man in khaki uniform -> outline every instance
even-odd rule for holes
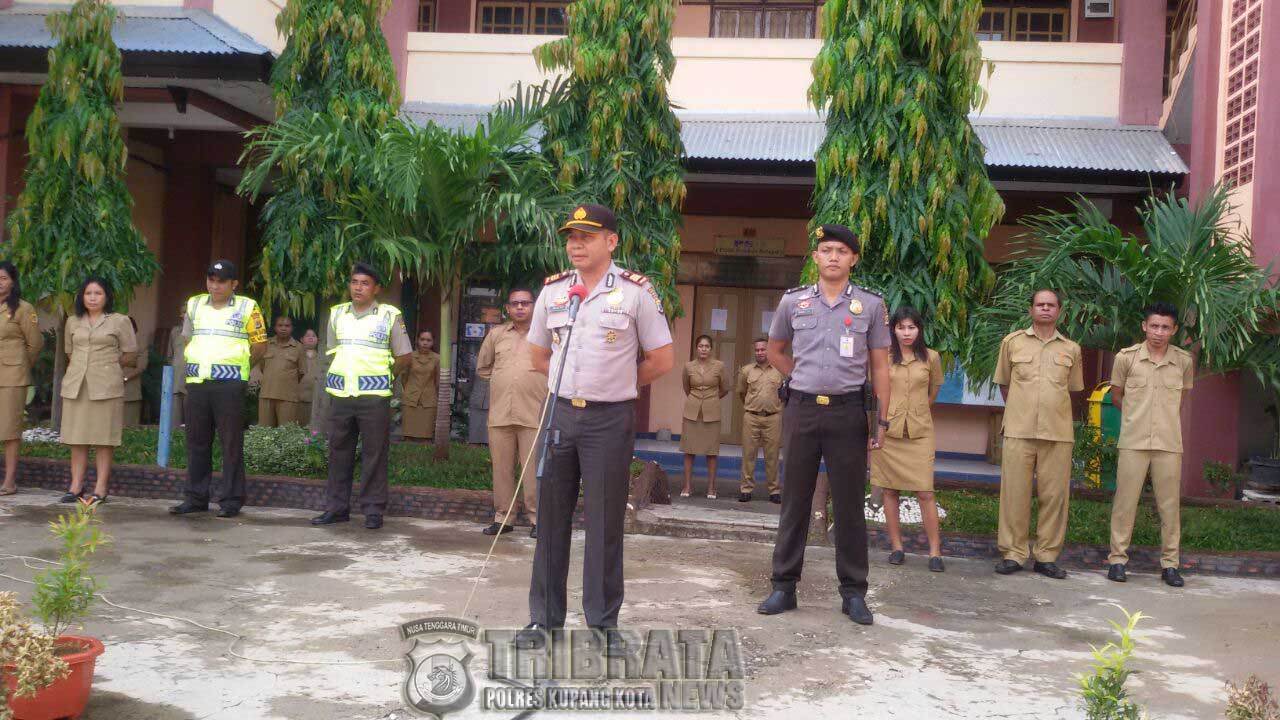
[[[742,465],[739,502],[750,502],[755,485],[754,476],[755,462],[759,448],[763,446],[768,491],[772,503],[781,504],[781,490],[778,478],[778,461],[782,432],[782,405],[778,391],[785,378],[767,360],[767,338],[756,339],[753,347],[755,362],[740,369],[737,380],[736,393],[743,403],[744,413],[742,432]]]
[[[1005,399],[998,548],[1004,559],[995,566],[996,573],[1010,574],[1021,570],[1028,556],[1028,539],[1032,481],[1034,476],[1040,504],[1033,570],[1055,580],[1065,578],[1067,573],[1056,565],[1067,530],[1072,452],[1074,441],[1070,393],[1084,389],[1080,346],[1056,330],[1061,306],[1055,290],[1038,290],[1031,299],[1032,327],[1011,333],[1001,343],[995,377]]]
[[[433,351],[434,339],[430,331],[423,330],[419,333],[417,351],[412,354],[412,361],[402,381],[402,432],[405,439],[420,442],[434,438],[437,420],[440,355]]]
[[[171,427],[176,428],[184,425],[184,402],[187,394],[186,385],[186,372],[185,349],[188,340],[182,333],[182,328],[185,324],[186,318],[186,308],[185,303],[179,312],[178,325],[170,330],[168,342],[168,352],[169,362],[172,369],[172,386],[173,396],[171,408]]]
[[[321,355],[318,350],[318,336],[314,330],[309,329],[304,332],[301,341],[303,350],[302,361],[304,365],[304,372],[298,384],[298,398],[297,419],[300,425],[310,426],[312,422],[312,406],[316,379],[319,374]]]
[[[1162,580],[1172,587],[1182,587],[1185,583],[1179,572],[1180,512],[1180,494],[1182,447],[1180,412],[1187,392],[1193,385],[1196,364],[1190,353],[1170,343],[1178,329],[1178,310],[1168,303],[1159,302],[1147,307],[1142,325],[1146,341],[1124,349],[1116,356],[1111,377],[1113,403],[1122,410],[1116,490],[1113,502],[1108,579],[1120,582],[1126,581],[1127,553],[1140,494],[1149,469],[1157,507],[1161,520]]]
[[[536,460],[531,458],[531,450],[535,447],[543,409],[548,391],[547,377],[534,370],[527,338],[535,298],[528,289],[516,289],[509,294],[506,309],[510,322],[492,329],[482,342],[477,361],[477,376],[490,380],[489,391],[488,437],[492,460],[495,514],[493,523],[482,531],[488,536],[513,531],[513,526],[503,523],[516,491],[515,466],[521,466],[521,484],[525,512],[532,524],[530,536],[537,538],[537,487],[535,475]]]
[[[123,422],[124,426],[133,427],[141,425],[143,399],[142,388],[142,377],[148,365],[148,349],[140,346],[136,352],[135,363],[132,367],[124,369],[124,393]],[[136,337],[138,328],[136,320],[129,315],[129,321]]]
[[[259,396],[259,413],[258,424],[267,427],[276,427],[298,422],[298,389],[299,381],[306,371],[302,345],[292,337],[293,326],[292,319],[286,316],[279,316],[274,325],[275,336],[268,344],[262,364],[262,378]]]

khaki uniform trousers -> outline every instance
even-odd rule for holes
[[[740,492],[749,494],[753,492],[755,485],[754,472],[756,459],[759,448],[763,446],[768,492],[776,495],[781,492],[778,476],[779,470],[779,453],[782,437],[782,412],[766,416],[746,412],[743,419],[742,438],[742,464]]]
[[[275,399],[260,398],[259,403],[258,425],[266,427],[278,427],[298,422],[298,402]]]
[[[515,425],[488,427],[488,437],[492,463],[495,514],[494,522],[503,522],[516,490],[515,467],[521,465],[521,486],[525,512],[531,523],[536,523],[537,501],[536,458],[529,457],[538,435],[538,428]],[[514,524],[515,513],[520,509],[518,503],[512,510],[512,515],[507,524]]]
[[[1181,453],[1151,450],[1120,449],[1117,471],[1117,481],[1111,520],[1111,548],[1108,564],[1125,564],[1140,495],[1150,469],[1153,493],[1161,522],[1161,568],[1177,568],[1180,563],[1180,515]]]
[[[1034,556],[1038,562],[1056,562],[1064,544],[1068,521],[1071,467],[1073,443],[1067,442],[1005,437],[1003,443],[999,514],[998,549],[1003,558],[1023,564],[1029,556],[1028,543],[1033,474],[1035,479],[1039,508]]]

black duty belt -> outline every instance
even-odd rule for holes
[[[839,395],[833,395],[812,394],[800,391],[793,391],[793,394],[799,398],[799,402],[814,404],[822,406],[835,405],[848,405],[855,404],[860,406],[863,402],[863,394],[861,391]]]
[[[747,410],[746,413],[761,417],[769,417],[778,413],[775,411],[767,412],[763,412],[751,411]]]

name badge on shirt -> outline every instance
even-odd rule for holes
[[[629,324],[630,316],[622,313],[608,312],[600,313],[599,319],[599,323],[601,327],[613,329],[626,329]]]
[[[840,336],[840,348],[839,353],[841,358],[852,358],[854,355],[854,336]]]

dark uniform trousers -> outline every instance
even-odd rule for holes
[[[218,504],[223,508],[239,509],[244,502],[246,484],[243,457],[244,427],[244,401],[247,382],[238,380],[205,380],[199,383],[188,383],[185,408],[188,469],[187,499],[197,504],[208,504],[210,500],[210,487],[212,479],[212,446],[215,429],[221,441],[222,455],[221,484],[213,490]]]
[[[867,591],[868,553],[864,511],[868,428],[860,392],[832,399],[830,405],[818,405],[813,399],[793,390],[786,409],[785,486],[782,495],[781,515],[774,549],[772,583],[775,590],[793,592],[801,577],[817,476],[821,460],[825,457],[832,501],[835,533],[836,568],[842,597],[865,596]]]
[[[573,520],[581,482],[584,507],[585,544],[583,571],[583,605],[588,627],[615,628],[624,595],[623,540],[626,506],[629,493],[629,471],[634,448],[634,401],[591,403],[580,409],[560,398],[552,426],[552,445],[545,478],[538,483],[538,537],[533,564],[529,600],[532,621],[550,628],[564,627],[566,612],[566,592]]]
[[[326,488],[326,510],[332,512],[349,512],[358,439],[363,439],[361,446],[361,488],[359,498],[362,514],[384,514],[388,501],[387,467],[390,443],[391,413],[390,398],[378,396],[331,397],[328,418],[328,434],[330,462]]]

